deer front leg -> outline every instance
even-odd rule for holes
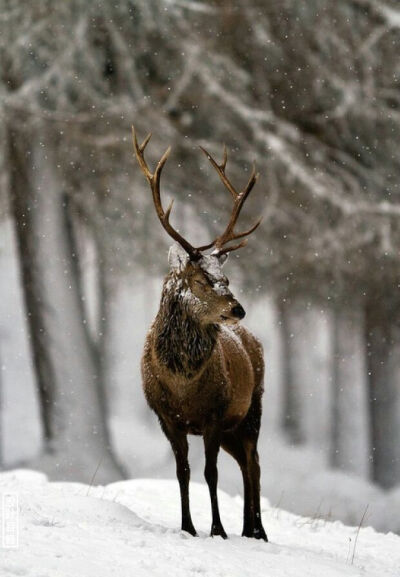
[[[161,424],[163,430],[170,442],[173,450],[176,461],[176,472],[180,488],[181,502],[181,512],[182,516],[181,529],[189,533],[193,536],[197,536],[191,517],[190,509],[189,496],[190,467],[188,460],[188,444],[186,434],[179,431],[163,422]]]
[[[205,466],[204,475],[209,488],[211,502],[212,516],[211,536],[220,536],[227,540],[227,536],[221,522],[219,511],[217,492],[218,474],[217,465],[217,461],[221,440],[221,433],[218,426],[212,425],[206,429],[203,435],[205,450]]]

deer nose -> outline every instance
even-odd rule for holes
[[[238,304],[234,306],[231,311],[232,315],[237,318],[242,319],[244,318],[246,313],[242,306],[239,304]]]

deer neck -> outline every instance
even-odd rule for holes
[[[216,343],[219,328],[217,324],[201,324],[191,305],[190,294],[183,290],[171,290],[171,287],[164,287],[160,308],[154,324],[155,334],[155,351],[159,362],[167,367],[173,373],[191,379],[204,369],[207,362],[210,358]]]

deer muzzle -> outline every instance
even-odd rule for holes
[[[232,316],[239,319],[240,320],[244,318],[246,313],[245,312],[244,308],[238,303],[231,309],[231,312]]]

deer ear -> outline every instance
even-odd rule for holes
[[[221,266],[223,266],[228,259],[229,253],[224,253],[218,257],[218,260]]]
[[[186,252],[180,245],[176,243],[170,247],[168,255],[168,260],[170,267],[170,269],[178,272],[182,272],[186,266],[189,260],[189,256]]]

